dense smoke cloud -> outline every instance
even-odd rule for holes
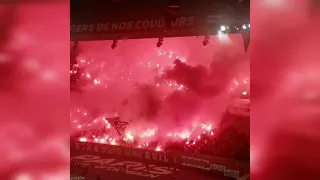
[[[162,101],[157,97],[159,94],[153,92],[157,88],[145,88],[141,89],[141,95],[147,104],[146,109],[141,109],[143,114],[145,113],[154,116],[159,115],[159,111],[165,112],[168,116],[169,114],[175,125],[179,126],[184,121],[189,119],[197,114],[204,101],[223,94],[226,90],[229,83],[236,72],[232,71],[237,64],[234,60],[228,59],[222,55],[220,59],[216,59],[211,63],[209,67],[202,65],[191,66],[178,59],[174,60],[174,67],[164,72],[162,79],[173,80],[187,88],[188,88],[188,91],[174,91],[166,96],[166,98]]]
[[[182,84],[189,88],[199,95],[205,97],[210,98],[208,97],[216,96],[222,93],[226,90],[227,86],[233,77],[236,75],[235,68],[239,63],[239,59],[235,58],[234,59],[230,58],[223,54],[218,54],[211,63],[209,67],[203,65],[199,65],[193,66],[187,64],[178,59],[174,61],[174,65],[173,69],[167,70],[162,78],[175,80],[177,83]]]
[[[131,40],[119,45],[115,50],[109,50],[105,43],[92,42],[90,43],[80,43],[80,45],[85,51],[79,55],[79,61],[94,59],[83,66],[84,70],[90,73],[92,81],[95,78],[101,80],[101,84],[97,85],[88,85],[82,88],[82,93],[72,96],[77,97],[72,100],[72,104],[82,107],[92,112],[94,108],[96,116],[103,115],[109,117],[119,116],[124,121],[132,122],[131,126],[155,125],[155,126],[170,129],[190,126],[193,122],[198,121],[214,122],[218,126],[222,114],[226,109],[232,95],[228,88],[234,79],[241,81],[248,73],[249,69],[243,68],[247,62],[245,60],[242,41],[237,40],[242,38],[241,35],[233,35],[231,43],[227,44],[220,44],[218,39],[207,47],[202,46],[201,40],[193,37],[187,38],[174,38],[165,40],[168,46],[159,49],[150,47],[149,43],[154,45],[153,39],[143,40]],[[102,82],[101,77],[107,77],[108,81]],[[216,51],[212,51],[211,48],[216,48]],[[97,69],[102,64],[103,68]],[[187,41],[188,46],[184,46]]]
[[[239,58],[231,58],[220,52],[221,54],[217,53],[209,66],[201,65],[201,64],[193,66],[181,61],[182,60],[177,59],[173,62],[174,64],[173,68],[166,70],[160,79],[173,80],[187,88],[189,90],[183,91],[174,91],[166,96],[162,102],[158,97],[154,97],[160,94],[154,93],[149,93],[156,88],[142,89],[150,91],[147,93],[142,93],[141,96],[145,95],[146,101],[150,106],[145,107],[150,107],[141,111],[151,112],[158,112],[152,115],[161,115],[159,112],[166,114],[166,119],[176,126],[181,126],[184,122],[187,124],[192,121],[194,116],[200,113],[202,114],[201,109],[206,109],[205,101],[210,101],[213,103],[218,103],[211,100],[214,98],[221,100],[226,92],[230,83],[231,79],[237,75],[236,67],[244,63],[239,60]],[[222,103],[220,102],[222,107],[226,106],[226,102]],[[153,100],[157,98],[157,102]],[[219,118],[219,115],[215,116]],[[155,96],[150,96],[151,94]]]
[[[196,66],[194,67],[186,64],[177,59],[174,63],[175,64],[174,68],[169,70],[165,72],[164,77],[164,78],[171,79],[177,81],[177,83],[182,84],[199,94],[203,94],[205,90],[206,89],[205,84],[209,79],[210,77],[208,73],[208,69],[201,65]]]

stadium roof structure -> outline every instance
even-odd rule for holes
[[[227,33],[238,33],[244,31],[241,27],[250,23],[250,0],[220,0],[216,1],[208,0],[120,0],[71,0],[71,39],[75,41],[109,40],[120,39],[131,39],[169,37],[198,36],[209,35],[215,35],[222,26],[226,26]]]

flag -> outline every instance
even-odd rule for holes
[[[245,52],[247,52],[249,44],[250,44],[250,33],[246,32],[247,33],[242,33],[243,41],[245,49]]]
[[[120,121],[116,121],[115,120],[114,125],[120,137],[121,136],[123,135],[126,128],[129,123],[127,122]]]
[[[121,121],[119,117],[114,117],[116,118],[106,118],[107,120],[112,126],[113,127],[115,128],[119,136],[122,136],[123,135],[125,130],[129,123],[124,121]]]

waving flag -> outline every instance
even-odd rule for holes
[[[106,118],[109,123],[115,128],[119,136],[122,136],[123,135],[125,130],[129,123],[124,121],[121,121],[119,117],[114,117],[116,118]]]

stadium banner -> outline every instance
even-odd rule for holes
[[[70,29],[70,36],[71,40],[76,41],[106,40],[125,39],[137,39],[144,38],[165,37],[188,36],[193,36],[206,34],[207,29],[217,29],[220,25],[221,17],[216,15],[210,15],[206,17],[194,15],[181,15],[169,20],[164,16],[157,16],[146,18],[143,15],[141,18],[129,19],[120,19],[116,21],[102,20],[90,20],[74,22],[71,22]]]
[[[78,156],[73,156],[73,164],[71,164],[71,171],[73,171],[74,167],[79,166],[96,168],[97,169],[102,169],[104,170],[117,172],[121,171],[124,173],[143,177],[156,178],[162,176],[164,176],[175,173],[175,171],[179,171],[179,169],[167,165],[163,166],[159,165],[149,165],[146,162],[137,160],[131,161],[125,161],[113,156],[111,157],[113,158],[105,158],[100,156],[94,155],[76,155]],[[125,164],[128,169],[124,170],[123,168]],[[145,167],[148,166],[148,168]]]
[[[223,173],[226,177],[238,178],[245,173],[249,173],[249,168],[250,166],[246,163],[241,163],[226,159],[213,157],[208,157],[206,158],[194,155],[190,156],[182,153],[178,154],[167,153],[159,151],[155,151],[143,149],[128,147],[113,145],[94,143],[87,142],[71,141],[71,151],[78,151],[87,152],[93,155],[99,156],[103,154],[108,154],[117,156],[128,157],[144,160],[160,162],[191,167],[205,170],[210,171]]]
[[[129,157],[146,160],[175,164],[179,164],[181,163],[181,159],[177,156],[173,154],[169,153],[165,153],[160,151],[154,151],[143,149],[128,147],[112,145],[95,143],[79,142],[75,142],[71,144],[71,150],[78,150],[95,154],[100,154],[104,153],[109,154]]]
[[[199,36],[208,35],[216,35],[222,24],[232,24],[235,26],[240,27],[249,22],[246,20],[234,20],[236,19],[229,20],[224,18],[220,15],[214,14],[193,13],[189,14],[180,14],[177,16],[170,19],[163,15],[159,15],[148,17],[145,16],[115,20],[101,19],[90,19],[74,21],[71,18],[70,33],[70,37],[72,41],[81,41],[104,40],[110,40],[150,38],[169,37]]]
[[[229,177],[236,178],[236,179],[240,177],[240,171],[232,170],[225,170],[224,172],[224,176]]]
[[[192,167],[206,170],[211,171],[220,172],[224,173],[224,176],[229,177],[235,178],[239,178],[240,176],[240,171],[238,170],[228,169],[227,165],[215,162],[211,162],[210,160],[201,159],[192,157],[182,156],[182,165]]]
[[[206,170],[210,170],[210,161],[201,159],[195,158],[190,157],[182,156],[182,165],[192,167]]]
[[[109,22],[101,22],[78,24],[74,24],[70,26],[71,33],[75,33],[104,32],[119,32],[144,30],[155,29],[164,29],[166,26],[165,17],[159,18],[144,19],[134,20],[123,21]],[[195,22],[195,17],[191,16],[182,16],[184,17],[179,17],[170,23],[171,28],[176,28],[180,27],[181,28],[194,26]]]

